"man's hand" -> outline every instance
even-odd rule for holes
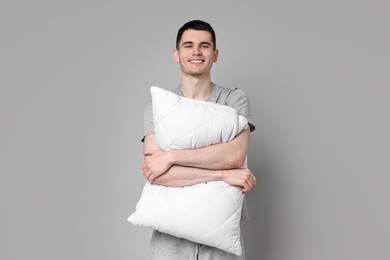
[[[144,177],[151,183],[155,180],[154,179],[165,173],[172,165],[170,157],[168,152],[167,151],[155,150],[148,150],[143,152],[145,157],[144,162],[142,166],[142,169]]]
[[[223,171],[223,176],[222,180],[230,185],[239,186],[244,194],[248,192],[256,186],[256,178],[250,170],[246,168],[241,168],[239,169],[235,169],[227,170]]]

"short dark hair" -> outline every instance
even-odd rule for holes
[[[176,49],[179,49],[179,45],[183,34],[185,30],[191,29],[196,30],[207,31],[211,34],[213,46],[214,51],[216,48],[216,36],[214,31],[211,25],[208,23],[204,21],[198,20],[193,20],[184,24],[178,31],[176,39]]]

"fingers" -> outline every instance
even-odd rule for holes
[[[145,160],[141,167],[142,173],[147,181],[151,183],[153,183],[153,181],[160,175],[156,175],[158,174],[154,172],[148,163],[148,161],[146,157]]]
[[[149,183],[153,183],[153,182],[156,177],[154,174],[150,174],[149,176],[145,176],[145,177]]]
[[[249,182],[250,184],[252,189],[256,187],[256,177],[251,173],[249,178]]]
[[[227,170],[223,171],[223,175],[222,180],[231,185],[237,186],[240,187],[243,193],[247,193],[248,192],[256,186],[256,178],[250,170],[246,168],[238,168],[240,169],[235,169]]]
[[[251,186],[252,187],[249,181],[244,177],[243,177],[238,181],[237,186],[239,186],[244,194],[245,193],[246,193],[251,190]]]
[[[143,151],[143,155],[145,156],[149,156],[153,154],[155,151],[151,150],[145,150],[147,151]]]
[[[152,174],[152,172],[149,165],[148,164],[149,161],[148,158],[145,158],[145,159],[141,167],[141,169],[143,173],[143,174],[145,177],[146,178]]]
[[[147,180],[148,178],[151,174],[147,165],[147,161],[145,160],[143,163],[141,168],[142,172],[142,173]]]
[[[243,192],[246,193],[255,188],[256,184],[256,178],[247,168],[247,171],[245,175],[243,177],[244,179],[242,189]]]
[[[148,168],[143,165],[142,170],[143,176],[144,174],[145,180],[146,178],[148,182],[152,183],[157,176],[151,172]]]

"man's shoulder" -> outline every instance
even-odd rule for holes
[[[219,97],[219,98],[228,99],[239,99],[246,96],[245,92],[241,89],[236,87],[231,88],[229,87],[220,86],[222,85],[213,84],[215,95]]]

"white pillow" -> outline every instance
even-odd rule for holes
[[[146,183],[135,211],[128,219],[134,225],[153,228],[159,231],[175,236],[220,249],[240,256],[242,252],[240,240],[240,222],[243,200],[244,196],[239,188],[220,181],[216,181],[185,187],[168,187]],[[179,96],[169,91],[156,87],[151,87],[154,124],[157,143],[162,150],[199,148],[213,144],[230,141],[248,125],[247,120],[234,109],[229,107],[210,102],[195,100]]]

